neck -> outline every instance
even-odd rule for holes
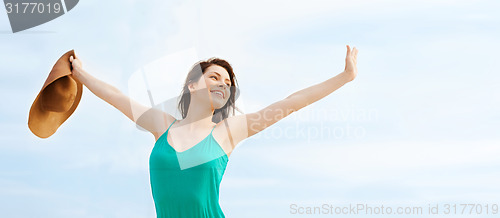
[[[182,125],[186,125],[189,130],[194,130],[202,128],[206,128],[208,126],[212,127],[215,124],[212,122],[212,118],[214,110],[214,109],[211,104],[201,104],[201,102],[195,101],[194,102],[192,98],[190,104],[186,117],[182,120]]]

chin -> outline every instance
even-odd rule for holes
[[[224,105],[228,102],[221,99],[216,99],[218,100],[213,99],[213,105],[215,109],[219,109],[223,107],[224,107]]]
[[[218,103],[214,104],[214,108],[217,109],[222,109],[220,108],[224,107],[225,104],[216,104]]]

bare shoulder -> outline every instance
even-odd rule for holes
[[[245,114],[241,114],[243,115],[239,115],[227,118],[218,123],[214,131],[215,137],[220,139],[222,143],[221,145],[226,152],[227,153],[231,153],[238,143],[239,143],[243,140],[248,137],[247,122],[247,118]]]

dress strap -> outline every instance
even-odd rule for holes
[[[213,128],[212,129],[212,130],[210,134],[212,134],[213,130],[215,129],[216,125],[215,124]]]
[[[170,128],[177,120],[175,119],[170,125],[167,130],[167,132]]]

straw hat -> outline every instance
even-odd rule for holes
[[[75,110],[78,105],[82,95],[82,84],[71,75],[72,71],[71,63],[69,59],[72,54],[75,58],[74,50],[72,50],[67,52],[57,60],[43,86],[32,105],[29,113],[28,124],[30,130],[37,136],[41,138],[47,138],[54,134],[61,124],[66,121]]]

